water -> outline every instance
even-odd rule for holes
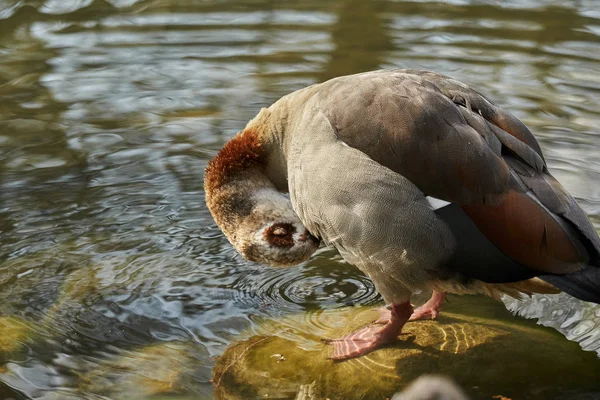
[[[503,2],[502,8],[486,1],[306,1],[302,2],[154,0],[0,0],[0,315],[29,324],[21,349],[0,357],[0,396],[19,398],[120,398],[110,387],[136,380],[123,372],[122,383],[102,367],[138,357],[140,349],[166,344],[169,359],[192,359],[189,370],[181,372],[188,395],[211,397],[210,371],[214,360],[241,331],[255,328],[262,318],[277,318],[293,313],[335,308],[350,304],[377,304],[380,300],[371,283],[330,250],[324,250],[300,268],[271,269],[242,261],[223,238],[203,203],[202,175],[208,159],[260,109],[293,90],[339,75],[386,67],[422,68],[445,73],[471,84],[523,120],[537,135],[553,174],[569,189],[599,229],[600,225],[600,54],[600,8],[595,0],[548,1],[536,0]],[[600,308],[559,297],[537,297],[527,303],[508,306],[556,328],[588,350],[600,352]]]

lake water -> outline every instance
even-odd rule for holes
[[[0,355],[0,398],[87,399],[113,398],[140,385],[127,373],[106,372],[116,365],[125,371],[128,359],[135,364],[141,349],[156,348],[165,343],[189,345],[190,351],[169,346],[166,358],[185,361],[183,393],[196,398],[212,398],[211,369],[215,359],[242,332],[255,328],[261,319],[276,319],[291,314],[348,306],[379,304],[381,300],[369,280],[341,260],[334,250],[323,249],[302,267],[273,269],[245,262],[238,257],[216,227],[204,203],[203,171],[209,158],[260,109],[295,89],[339,75],[390,67],[429,69],[448,74],[473,86],[523,120],[537,136],[552,171],[600,229],[600,4],[595,0],[535,0],[495,2],[479,0],[419,1],[368,1],[356,0],[287,2],[265,1],[121,0],[0,0],[0,324],[15,324],[20,348]],[[564,296],[538,296],[524,302],[506,301],[510,309],[554,327],[587,350],[600,352],[600,306],[587,305]]]

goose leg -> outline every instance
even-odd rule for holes
[[[390,318],[384,326],[371,325],[338,339],[323,340],[333,345],[333,352],[330,358],[334,360],[343,360],[360,356],[372,351],[384,345],[395,341],[401,333],[402,328],[409,319],[413,311],[412,305],[408,302],[400,304],[395,304],[391,305]]]
[[[439,314],[439,311],[445,299],[446,293],[434,290],[430,299],[424,304],[416,309],[409,319],[411,321],[422,319],[436,319]]]
[[[433,291],[431,298],[423,305],[415,309],[408,321],[412,321],[429,318],[436,319],[439,314],[440,309],[445,299],[445,293],[443,292]],[[390,319],[391,315],[391,311],[385,306],[377,309],[380,317],[373,324],[381,324],[385,325]]]

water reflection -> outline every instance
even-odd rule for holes
[[[208,159],[261,108],[291,91],[329,77],[382,67],[425,68],[447,73],[472,84],[523,119],[539,137],[552,169],[600,228],[600,154],[597,47],[600,40],[600,11],[593,0],[550,3],[536,0],[505,2],[500,6],[478,1],[435,2],[403,1],[364,2],[349,0],[292,3],[246,1],[216,2],[137,0],[0,1],[0,300],[0,318],[17,318],[18,324],[1,319],[0,329],[9,329],[21,344],[15,352],[0,352],[0,396],[23,394],[31,398],[97,398],[134,390],[131,382],[152,388],[138,396],[175,392],[196,396],[211,396],[210,371],[214,358],[246,329],[260,331],[265,320],[306,312],[303,324],[320,326],[322,311],[352,304],[371,305],[380,301],[370,282],[326,249],[302,267],[280,271],[246,263],[227,244],[204,206],[201,175]],[[599,348],[597,311],[555,296],[509,306],[550,324],[591,351]],[[140,379],[127,359],[151,366],[157,357],[186,359],[192,371],[174,367],[151,384]],[[560,307],[574,310],[552,319]],[[124,379],[114,371],[129,370]]]
[[[387,5],[383,2],[368,2],[357,0],[345,0],[336,5],[337,20],[331,27],[331,40],[336,47],[330,54],[329,60],[318,77],[320,82],[334,77],[372,70],[380,68],[384,62],[386,53],[389,49],[393,47],[391,39],[387,32],[387,25],[382,15]]]

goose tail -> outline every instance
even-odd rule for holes
[[[541,279],[576,298],[585,301],[600,304],[600,268],[591,266],[587,266],[578,271],[564,275],[543,275],[538,277]]]

